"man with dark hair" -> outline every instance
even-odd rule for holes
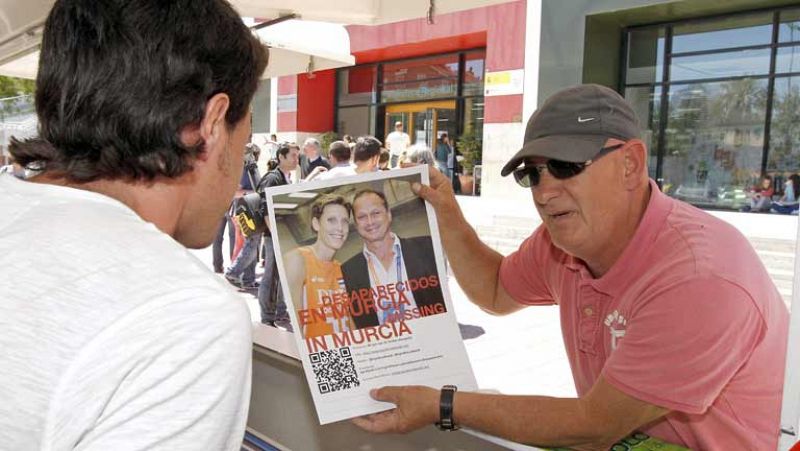
[[[271,326],[291,329],[290,321],[280,285],[280,280],[278,275],[275,252],[271,233],[268,228],[264,235],[264,270],[257,295],[261,311],[261,323]],[[261,192],[270,187],[286,185],[292,183],[291,174],[298,167],[299,153],[299,147],[293,143],[282,143],[277,150],[277,166],[262,177],[258,184],[257,191]]]
[[[10,152],[18,163],[37,174],[24,181],[0,174],[0,263],[4,272],[0,287],[0,441],[7,449],[240,449],[250,396],[251,325],[248,308],[231,289],[185,249],[211,245],[222,214],[232,199],[242,171],[244,146],[250,135],[249,106],[267,61],[267,52],[227,2],[221,0],[123,1],[56,0],[44,28],[36,92],[39,138],[12,142]]]
[[[347,241],[350,223],[351,205],[339,194],[326,194],[316,200],[311,209],[311,226],[317,237],[312,245],[300,247],[287,253],[284,258],[287,280],[293,302],[304,338],[314,337],[352,330],[351,318],[347,315],[341,315],[335,304],[345,302],[341,264],[334,258],[335,254]],[[319,310],[324,311],[325,321],[313,320],[319,316],[310,313]]]
[[[356,166],[355,172],[359,174],[364,173],[368,173],[377,171],[381,150],[381,143],[378,139],[371,136],[363,136],[358,138],[354,148],[354,162]]]
[[[522,147],[501,170],[503,176],[512,174],[520,185],[529,190],[543,223],[514,253],[504,257],[486,245],[464,219],[447,178],[432,168],[430,187],[415,185],[413,189],[432,204],[441,223],[442,239],[456,277],[467,296],[483,310],[502,316],[530,306],[558,304],[563,338],[578,395],[577,399],[461,392],[446,384],[440,391],[429,387],[388,387],[373,392],[376,399],[395,403],[399,408],[355,421],[366,429],[385,432],[409,431],[437,421],[441,429],[452,430],[461,425],[507,439],[552,448],[606,449],[635,430],[695,450],[773,450],[777,448],[788,329],[788,310],[752,246],[736,229],[709,214],[666,196],[648,175],[648,155],[633,108],[616,92],[600,85],[578,85],[555,93],[529,120]]]
[[[384,148],[381,148],[380,153],[378,166],[379,170],[389,170],[390,154],[388,150]]]
[[[373,300],[378,306],[376,310],[367,311],[355,305],[352,311],[365,312],[353,317],[356,327],[361,328],[383,324],[402,316],[403,311],[416,307],[432,306],[440,303],[444,312],[444,299],[438,280],[438,275],[432,241],[429,236],[401,238],[391,231],[392,214],[385,196],[382,192],[370,189],[364,189],[355,194],[352,205],[357,230],[364,243],[363,250],[344,263],[342,268],[348,293],[360,293],[365,289],[373,289],[377,292],[387,292],[385,287],[391,285],[399,288],[393,294]],[[425,287],[414,290],[404,288],[411,285],[418,286],[415,282],[408,284],[409,280],[419,281],[423,279],[430,282],[433,276],[437,283],[424,283]],[[352,302],[364,302],[354,298]],[[408,307],[403,303],[408,300]]]
[[[354,166],[350,163],[351,154],[351,150],[348,144],[343,141],[334,141],[329,148],[330,161],[332,166],[329,170],[317,175],[316,180],[325,180],[333,178],[351,175],[355,175],[356,173]]]

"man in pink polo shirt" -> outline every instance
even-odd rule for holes
[[[731,226],[695,208],[664,195],[648,176],[647,154],[633,110],[615,91],[596,85],[580,85],[555,93],[529,120],[522,149],[503,168],[502,175],[513,174],[519,184],[530,189],[543,223],[515,252],[505,258],[484,244],[462,216],[446,177],[432,170],[430,187],[417,187],[418,194],[430,202],[446,226],[441,228],[444,246],[458,281],[472,301],[489,312],[504,315],[529,306],[559,304],[563,336],[579,397],[574,399],[465,393],[448,386],[441,391],[426,387],[385,387],[372,394],[377,399],[396,403],[397,409],[355,420],[362,428],[377,432],[406,432],[436,422],[447,430],[461,425],[520,442],[549,446],[603,448],[636,430],[694,449],[775,449],[777,445],[788,325],[788,312],[759,258],[744,237]]]

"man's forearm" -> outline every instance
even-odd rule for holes
[[[448,220],[447,226],[440,229],[444,247],[454,274],[461,287],[472,302],[486,310],[493,311],[493,303],[499,281],[498,273],[503,256],[482,242],[475,231],[466,221],[460,211],[455,211]]]
[[[561,447],[579,447],[583,449],[607,449],[618,437],[609,437],[598,423],[592,421],[579,399],[571,398],[556,398],[537,396],[515,396],[459,392],[455,395],[453,412],[456,424],[520,443],[542,446]]]

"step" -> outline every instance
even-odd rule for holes
[[[780,255],[795,255],[795,242],[790,240],[784,240],[760,238],[751,237],[747,237],[750,242],[758,252],[776,252]]]

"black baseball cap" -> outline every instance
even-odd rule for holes
[[[550,97],[529,119],[525,132],[523,146],[502,169],[501,175],[506,176],[519,166],[527,157],[541,157],[570,162],[585,162],[595,157],[610,137],[625,141],[640,137],[640,129],[636,115],[626,100],[612,89],[597,84],[583,84],[563,89]]]

